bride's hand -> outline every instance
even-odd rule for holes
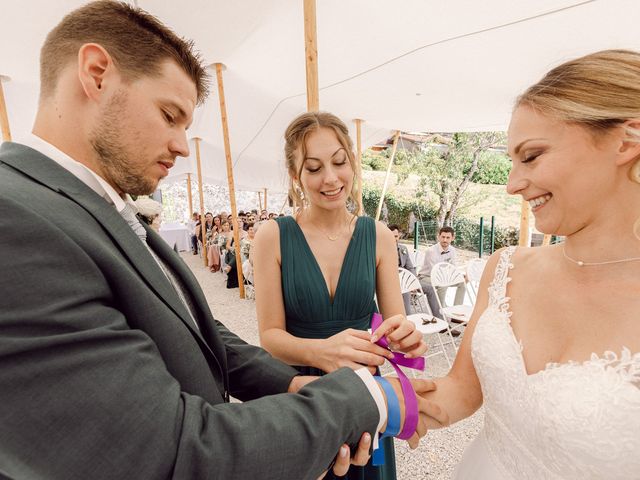
[[[342,367],[348,367],[356,370],[365,366],[374,374],[377,366],[381,366],[386,359],[392,358],[391,352],[371,342],[371,336],[368,332],[354,329],[347,329],[324,340],[319,343],[319,347],[315,353],[316,355],[318,367],[327,372],[331,372]]]
[[[416,328],[415,324],[407,319],[405,315],[398,314],[388,318],[373,332],[372,343],[385,336],[392,350],[404,352],[406,358],[414,358],[422,355],[427,351],[427,346],[422,335]]]

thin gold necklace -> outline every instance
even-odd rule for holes
[[[338,238],[340,238],[343,228],[339,229],[338,233],[334,235],[331,235],[319,227],[312,221],[310,219],[310,223],[319,231],[324,235],[332,242],[338,240]],[[344,224],[341,226],[344,227]],[[347,224],[348,226],[348,221]]]
[[[566,251],[563,245],[562,251],[565,258],[574,263],[580,267],[587,266],[594,266],[612,264],[622,263],[626,262],[639,261],[640,257],[634,257],[617,260],[608,261],[602,262],[585,262],[580,260],[576,260],[570,257],[566,252]]]

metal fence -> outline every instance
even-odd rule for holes
[[[501,227],[496,224],[495,216],[488,218],[480,218],[476,221],[465,218],[455,218],[451,225],[455,232],[455,247],[477,252],[479,257],[492,254],[497,249],[506,246],[518,244],[519,230],[512,227]],[[437,221],[434,219],[415,223],[413,230],[414,249],[418,249],[418,245],[430,245],[436,242],[439,228]],[[543,234],[532,234],[531,246],[542,245]],[[551,236],[551,244],[563,241],[563,237]]]

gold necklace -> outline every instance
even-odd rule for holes
[[[587,266],[594,266],[612,264],[622,263],[627,262],[636,261],[640,260],[640,257],[633,257],[624,259],[616,260],[601,262],[585,262],[580,260],[576,260],[570,257],[566,252],[566,251],[563,245],[562,251],[565,258],[574,263],[580,267]]]
[[[337,234],[333,235],[328,234],[324,230],[319,228],[315,223],[310,220],[310,223],[319,231],[327,237],[332,242],[337,240],[341,237],[342,232],[339,230]]]

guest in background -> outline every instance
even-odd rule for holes
[[[431,282],[431,270],[436,263],[445,262],[455,265],[456,253],[456,249],[451,245],[455,238],[455,233],[453,228],[449,226],[440,227],[437,239],[437,243],[427,249],[423,264],[418,275],[422,288],[426,295],[431,309],[434,316],[442,319],[440,308],[435,295],[439,297],[441,304],[445,306],[445,298],[447,287],[439,287],[434,289]],[[455,285],[456,291],[454,305],[463,304],[465,292],[465,282]]]
[[[193,212],[191,219],[188,223],[187,227],[190,233],[191,248],[193,255],[198,255],[198,238],[196,234],[196,227],[199,226],[199,215],[197,212]]]
[[[399,225],[393,224],[388,227],[391,231],[395,239],[398,257],[398,266],[407,270],[416,275],[416,270],[411,259],[410,254],[406,245],[399,243],[402,234]],[[407,292],[402,294],[406,315],[413,313],[413,309],[411,303],[411,292]]]

